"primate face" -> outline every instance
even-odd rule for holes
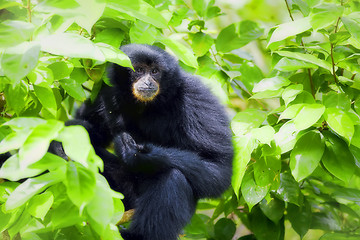
[[[134,95],[139,101],[146,102],[150,102],[159,94],[160,90],[160,85],[159,85],[161,74],[161,70],[157,65],[153,64],[150,65],[139,63],[133,65],[135,71],[131,73],[132,87],[132,91]]]

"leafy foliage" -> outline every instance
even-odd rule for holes
[[[85,130],[77,126],[65,127],[63,122],[71,118],[77,106],[87,98],[94,100],[103,81],[108,82],[105,73],[107,61],[131,67],[128,57],[118,47],[129,42],[153,44],[175,53],[184,68],[203,77],[205,82],[229,109],[233,117],[231,125],[234,135],[235,152],[232,186],[220,199],[200,201],[196,213],[181,239],[284,239],[288,234],[288,225],[302,238],[313,237],[313,229],[320,229],[321,239],[358,239],[360,220],[360,74],[359,62],[360,50],[360,2],[340,0],[303,0],[281,1],[279,6],[287,11],[288,20],[274,23],[248,20],[251,12],[261,20],[272,14],[266,1],[250,1],[238,13],[246,19],[223,24],[223,6],[213,0],[171,1],[147,0],[65,0],[23,1],[5,0],[0,3],[0,153],[11,152],[12,156],[0,167],[0,230],[2,238],[43,239],[122,239],[116,226],[124,212],[120,194],[112,191],[100,173],[103,167],[101,159],[95,154]],[[53,140],[62,142],[69,159],[65,160],[46,151]],[[246,226],[246,231],[240,231],[242,225]]]

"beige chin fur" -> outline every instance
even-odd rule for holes
[[[132,92],[136,99],[142,102],[150,102],[159,94],[160,90],[159,87],[157,90],[154,94],[149,97],[145,96],[142,95],[141,92],[138,91],[134,85],[132,88]]]

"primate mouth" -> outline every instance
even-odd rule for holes
[[[147,102],[151,101],[157,96],[159,92],[159,88],[151,87],[153,88],[140,88],[142,87],[136,88],[135,85],[133,89],[133,93],[135,97],[135,98],[143,102]]]

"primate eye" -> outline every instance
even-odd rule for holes
[[[156,74],[160,71],[156,68],[155,68],[154,69],[153,68],[151,72],[153,73],[151,74]]]
[[[144,73],[144,68],[140,67],[136,67],[135,70],[135,72],[142,73]]]

